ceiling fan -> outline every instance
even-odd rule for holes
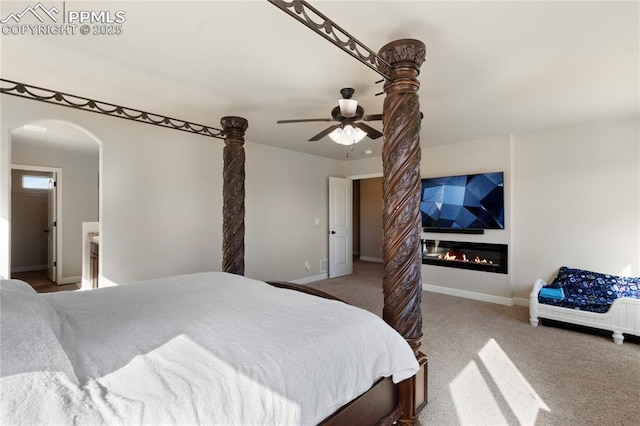
[[[358,101],[352,98],[355,89],[349,88],[343,88],[340,92],[343,98],[339,100],[339,105],[333,108],[331,114],[332,118],[314,119],[306,119],[278,120],[277,123],[327,122],[336,121],[339,123],[329,127],[316,135],[310,138],[309,141],[317,141],[328,135],[335,142],[344,145],[352,145],[359,142],[366,136],[372,139],[376,139],[382,136],[382,133],[366,124],[360,121],[371,121],[382,120],[382,114],[370,115],[364,115],[364,109],[358,105]]]

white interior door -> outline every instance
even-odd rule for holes
[[[47,233],[47,275],[49,279],[54,282],[57,282],[57,192],[56,175],[53,173],[53,177],[49,179],[48,194],[48,210]]]
[[[353,256],[352,201],[353,182],[349,179],[330,177],[329,180],[329,278],[333,278],[351,274],[353,273]]]

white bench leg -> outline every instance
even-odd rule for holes
[[[538,326],[539,321],[537,317],[530,317],[530,324],[535,327]]]
[[[615,343],[620,345],[623,344],[624,337],[622,333],[618,331],[614,331],[612,336]]]

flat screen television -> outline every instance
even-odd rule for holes
[[[430,228],[434,230],[455,229],[461,230],[468,229],[504,229],[504,179],[503,172],[486,173],[422,179],[422,189],[420,206],[423,228]]]

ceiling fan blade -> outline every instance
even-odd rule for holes
[[[341,126],[341,124],[337,124],[337,125],[330,126],[330,127],[326,129],[309,139],[309,141],[316,141],[322,139],[322,138]]]
[[[378,121],[382,120],[382,114],[374,114],[370,115],[366,115],[362,117],[362,120],[365,121]],[[420,118],[422,119],[424,118],[424,114],[421,112],[420,113]]]
[[[302,119],[282,120],[278,120],[276,123],[280,124],[285,123],[292,123],[313,122],[330,122],[335,120],[332,118],[323,118],[321,119]]]
[[[378,121],[382,120],[382,114],[374,114],[370,115],[367,115],[362,117],[362,120],[365,121]]]
[[[368,137],[371,139],[376,139],[382,136],[383,136],[383,134],[377,130],[363,123],[357,123],[356,126],[366,132]]]

